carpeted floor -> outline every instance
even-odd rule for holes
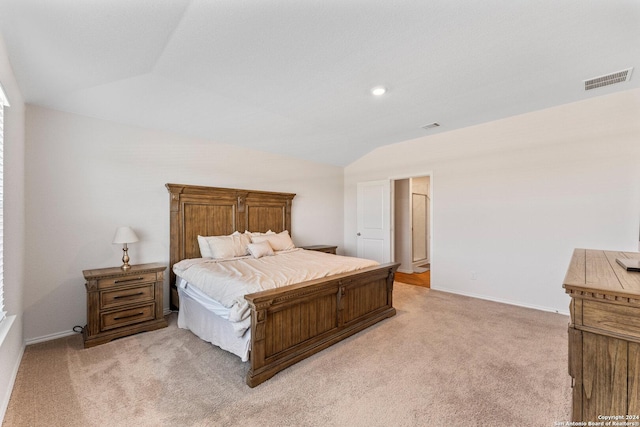
[[[560,315],[454,295],[419,287],[396,283],[393,300],[399,314],[293,366],[252,390],[243,383],[248,366],[236,357],[202,341],[188,331],[176,328],[175,315],[170,315],[168,328],[121,339],[95,348],[83,349],[80,335],[30,346],[26,349],[3,425],[10,426],[441,426],[550,426],[568,420],[570,415],[570,381],[567,371],[567,316]]]

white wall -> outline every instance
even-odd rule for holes
[[[12,106],[4,109],[4,203],[3,207],[4,225],[4,248],[3,246],[5,308],[9,317],[0,326],[0,425],[4,417],[23,350],[23,299],[24,277],[24,256],[25,252],[24,239],[25,230],[24,225],[25,214],[24,207],[24,168],[25,138],[24,134],[25,112],[24,102],[11,68],[2,36],[0,34],[0,81]]]
[[[297,193],[292,208],[292,236],[296,244],[343,244],[343,169],[176,135],[137,128],[28,105],[27,113],[26,189],[27,234],[26,247],[30,262],[26,271],[25,310],[25,339],[32,341],[68,333],[74,325],[84,325],[86,321],[85,291],[82,270],[121,265],[121,246],[110,244],[116,227],[129,224],[142,240],[129,246],[132,263],[163,262],[169,264],[169,196],[164,183],[176,183]],[[165,305],[168,309],[168,284],[165,280]]]
[[[356,182],[400,176],[419,176],[432,171],[433,229],[431,263],[433,288],[567,313],[568,300],[561,286],[573,249],[577,247],[637,251],[640,210],[640,89],[618,93],[380,148],[363,157],[345,168],[345,249],[348,254],[356,254]]]

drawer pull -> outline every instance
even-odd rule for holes
[[[113,297],[114,300],[117,299],[127,298],[139,296],[144,294],[143,292],[139,292],[134,294],[121,295],[117,295]]]
[[[115,280],[114,283],[122,283],[141,280],[144,278],[142,277],[137,277],[135,278],[125,279],[119,280]]]
[[[114,318],[114,320],[119,320],[131,318],[140,316],[144,314],[143,312],[138,312],[140,313],[125,316],[117,317]]]

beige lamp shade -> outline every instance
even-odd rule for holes
[[[113,240],[112,244],[124,244],[136,242],[139,240],[137,236],[133,230],[127,226],[122,227],[118,227],[116,231]]]

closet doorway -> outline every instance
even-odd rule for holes
[[[430,270],[431,250],[430,246],[431,216],[431,176],[420,176],[394,180],[394,201],[393,205],[394,213],[394,260],[401,263],[398,272],[402,274],[417,274],[424,273]]]

